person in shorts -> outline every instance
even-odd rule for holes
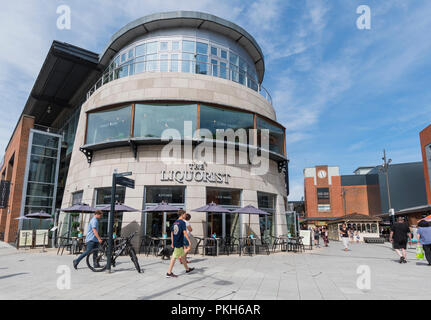
[[[404,222],[404,218],[399,216],[397,222],[392,225],[390,235],[390,240],[393,244],[393,248],[400,257],[399,263],[406,263],[406,251],[408,242],[411,237],[411,233],[408,224]]]
[[[192,228],[190,223],[191,215],[188,213],[186,213],[185,224],[186,222],[186,228],[189,240],[190,238],[191,240],[191,234]],[[191,262],[187,260],[187,255],[191,250],[192,249],[191,244],[187,239],[185,236],[184,241],[185,260],[188,262],[186,263],[190,263]],[[183,263],[182,260],[182,258],[179,258],[180,262]]]
[[[346,224],[343,223],[339,231],[340,232],[340,236],[344,247],[344,251],[348,251],[349,249],[349,230],[346,225]]]
[[[188,235],[185,221],[186,217],[186,212],[183,210],[178,210],[178,219],[173,224],[171,232],[171,247],[174,249],[167,274],[166,275],[167,278],[174,278],[178,277],[174,274],[172,272],[176,259],[182,259],[185,268],[187,273],[193,272],[194,268],[188,268],[187,262],[185,258],[184,243],[184,238],[186,238],[190,244],[190,239]]]

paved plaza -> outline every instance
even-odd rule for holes
[[[186,275],[182,266],[178,262],[173,271],[180,276],[175,279],[165,278],[169,262],[154,257],[138,256],[144,272],[138,275],[129,257],[120,257],[113,273],[94,273],[89,270],[83,260],[76,271],[72,267],[73,256],[66,254],[58,256],[54,250],[44,252],[40,249],[19,251],[0,243],[0,299],[187,299],[198,300],[203,299],[220,300],[243,299],[247,300],[266,299],[419,299],[431,297],[431,269],[426,262],[416,260],[414,248],[408,250],[408,264],[400,264],[389,244],[352,244],[350,252],[344,252],[340,242],[331,242],[328,248],[319,248],[303,253],[278,253],[269,255],[204,257],[200,255],[191,256],[192,266],[196,268],[195,272]],[[369,266],[371,273],[371,290],[361,290],[357,288],[358,269],[361,265]],[[59,289],[58,283],[68,283],[62,280],[68,274],[64,265],[70,267],[70,289]]]

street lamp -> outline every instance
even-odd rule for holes
[[[387,159],[385,149],[383,150],[384,154],[382,158],[383,162],[382,168],[379,170],[382,171],[385,173],[387,192],[388,198],[388,202],[389,212],[391,216],[392,223],[394,223],[394,216],[391,203],[390,190],[389,184],[388,173],[389,166],[392,161],[392,159]]]

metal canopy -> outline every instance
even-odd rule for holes
[[[50,127],[63,110],[77,107],[76,102],[72,99],[82,93],[85,97],[85,92],[94,80],[89,76],[93,73],[94,79],[101,73],[98,70],[98,61],[99,55],[81,48],[65,43],[54,41],[49,51],[22,113],[35,117],[35,124],[46,126]]]
[[[249,33],[239,26],[231,22],[213,15],[201,12],[189,11],[175,11],[173,12],[157,13],[140,18],[128,24],[112,36],[110,42],[101,55],[100,64],[106,67],[115,54],[139,36],[158,29],[180,27],[189,27],[210,30],[224,35],[232,39],[241,45],[248,53],[254,61],[258,77],[259,83],[263,81],[265,69],[264,58],[262,51],[256,41]]]

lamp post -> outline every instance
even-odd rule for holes
[[[383,162],[383,163],[381,171],[383,171],[385,174],[387,191],[388,199],[388,210],[390,214],[391,218],[392,224],[394,223],[394,214],[391,203],[390,190],[389,184],[388,173],[389,166],[392,161],[392,159],[387,159],[385,150],[384,148],[383,153],[384,153],[382,158]]]

